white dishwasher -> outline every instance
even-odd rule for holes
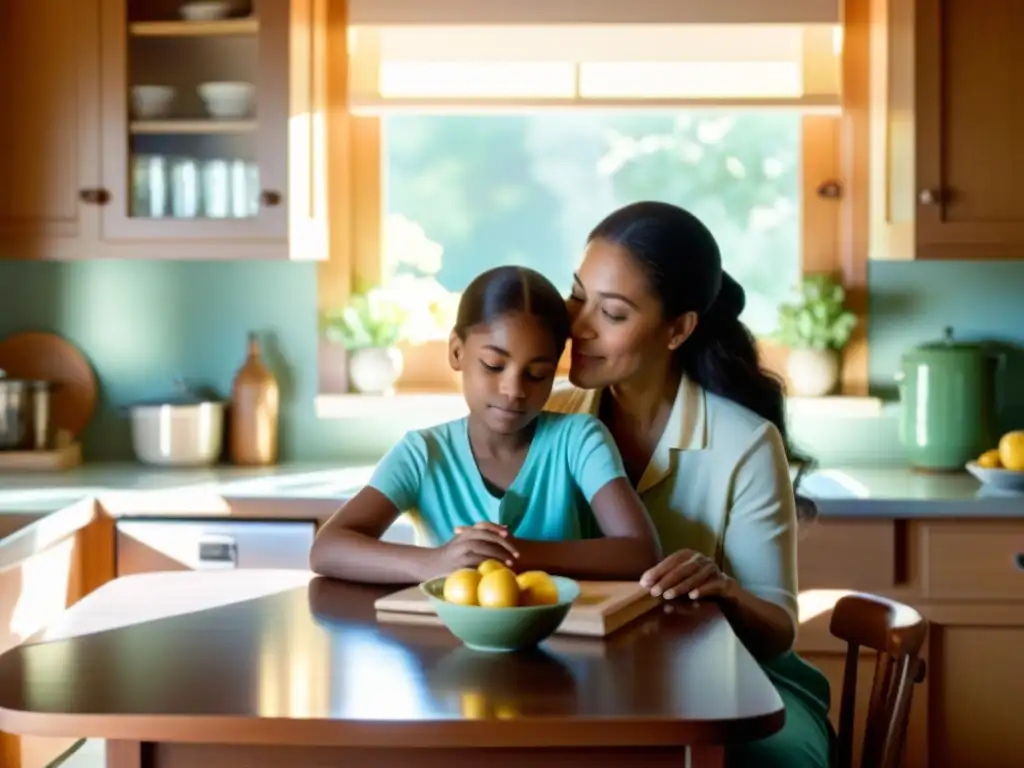
[[[316,532],[317,522],[310,520],[226,520],[220,521],[185,519],[122,518],[116,522],[116,570],[118,576],[156,571],[218,569],[308,569],[310,548]]]

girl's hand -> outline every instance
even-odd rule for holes
[[[711,597],[726,597],[730,594],[734,581],[723,573],[714,561],[699,553],[688,550],[680,550],[664,559],[657,565],[645,572],[641,578],[640,583],[643,587],[648,588],[653,596],[663,596],[666,600],[687,595],[691,601]]]
[[[519,552],[513,543],[494,531],[480,527],[460,527],[456,532],[456,536],[442,546],[435,549],[430,562],[430,577],[442,573],[449,573],[460,568],[474,568],[486,560],[495,559],[511,567],[519,556]]]

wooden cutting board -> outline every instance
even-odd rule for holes
[[[661,603],[661,598],[652,597],[648,591],[634,582],[600,581],[580,581],[581,595],[573,605],[556,634],[562,634],[604,637],[636,618],[646,613]],[[416,585],[378,599],[375,603],[378,621],[433,626],[442,626],[428,598]]]

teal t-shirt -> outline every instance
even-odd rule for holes
[[[581,515],[600,489],[612,480],[626,476],[619,453],[607,428],[591,415],[542,412],[538,417],[535,433],[519,473],[501,497],[488,491],[471,450],[466,417],[406,434],[378,464],[368,484],[388,497],[400,511],[410,513],[428,545],[437,546],[453,538],[455,527],[489,521],[506,525],[514,537],[538,540],[572,540],[581,538]]]

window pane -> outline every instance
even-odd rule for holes
[[[501,264],[519,264],[538,269],[567,293],[589,230],[614,208],[641,199],[665,200],[688,208],[708,225],[720,244],[725,266],[748,291],[745,319],[757,333],[775,328],[777,307],[790,293],[800,270],[800,116],[797,112],[689,110],[685,111],[554,112],[492,115],[397,114],[383,119],[388,253],[385,275],[416,276],[458,293],[481,271]]]

